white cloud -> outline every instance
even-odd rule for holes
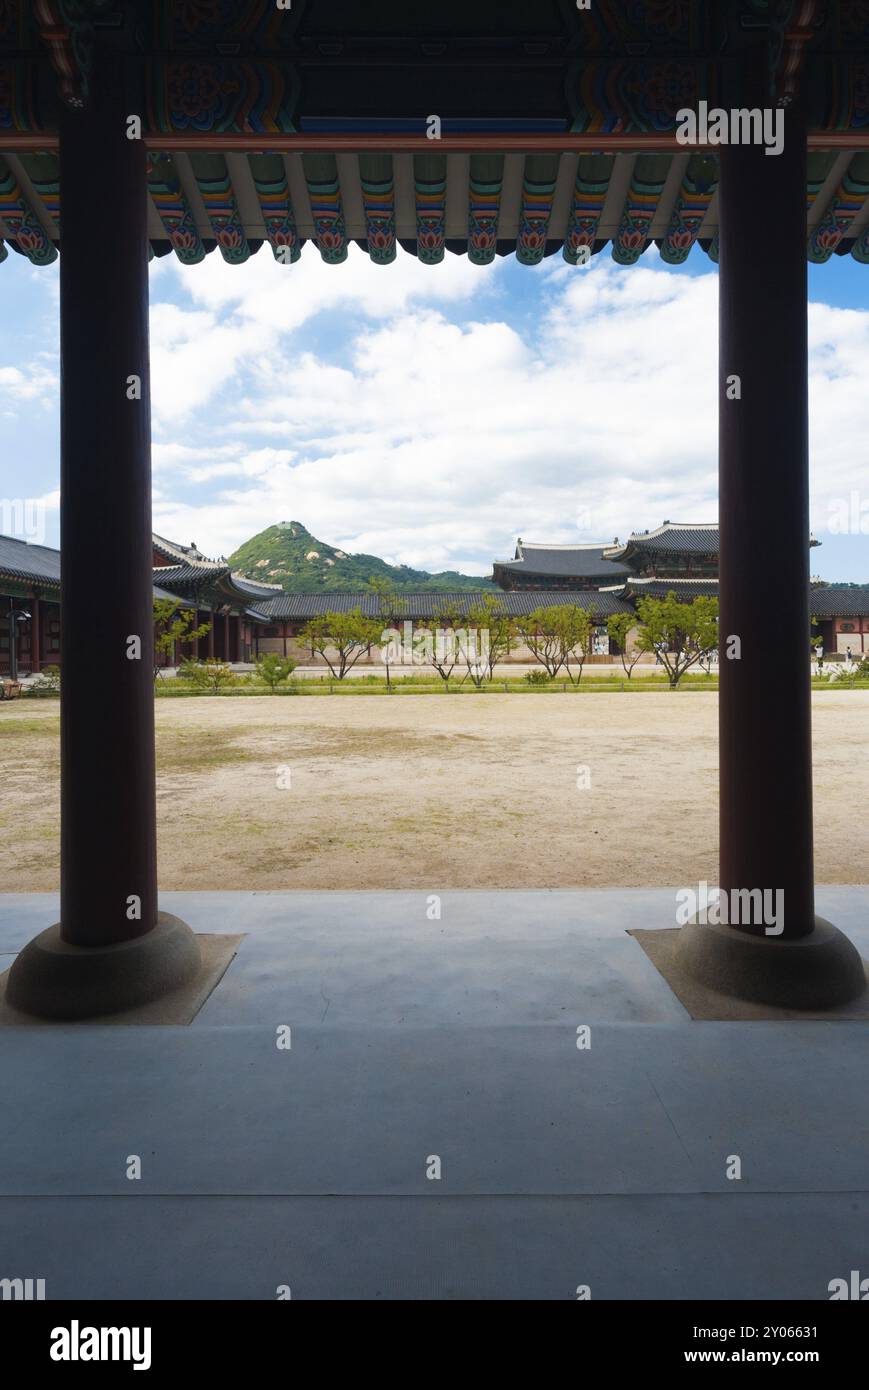
[[[396,261],[388,267],[377,266],[357,246],[350,246],[347,261],[338,267],[325,264],[316,249],[308,243],[296,265],[279,266],[265,247],[242,267],[228,265],[215,253],[196,266],[184,267],[172,262],[178,284],[196,304],[214,313],[228,310],[284,335],[321,313],[339,306],[349,306],[368,318],[388,318],[415,303],[435,302],[439,304],[464,301],[491,288],[499,266],[475,267],[465,258],[448,254],[440,266],[430,267],[399,250]]]
[[[18,402],[38,402],[47,407],[56,408],[57,402],[58,378],[55,370],[43,360],[36,360],[22,365],[12,365],[0,366],[0,399]]]
[[[194,532],[207,550],[228,553],[251,534],[279,520],[301,519],[318,537],[352,551],[369,551],[421,568],[486,573],[492,558],[509,555],[516,537],[557,542],[611,538],[664,520],[712,520],[717,514],[717,277],[713,270],[693,276],[673,274],[655,260],[626,272],[602,257],[582,272],[551,260],[535,271],[513,271],[537,296],[535,313],[512,297],[503,263],[483,272],[452,256],[437,269],[402,254],[390,269],[375,266],[354,248],[346,265],[329,268],[307,247],[301,264],[288,270],[262,254],[240,269],[211,256],[199,267],[162,271],[154,289],[189,296],[188,304],[156,303],[152,313],[161,528],[169,534]],[[826,516],[830,497],[853,486],[869,419],[864,383],[869,359],[869,313],[811,306],[813,497],[817,516]]]

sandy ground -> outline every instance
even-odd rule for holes
[[[631,694],[287,698],[191,698],[157,701],[158,809],[160,880],[163,889],[643,886],[717,880],[717,694],[663,693]],[[52,701],[0,705],[0,889],[7,892],[55,889],[58,882],[59,786],[58,705]],[[816,869],[819,883],[865,883],[867,865],[854,840],[869,796],[869,691],[814,694]]]

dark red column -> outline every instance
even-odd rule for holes
[[[34,595],[30,603],[31,617],[31,671],[38,674],[41,670],[41,623],[40,600],[38,596]]]
[[[796,110],[786,112],[784,152],[770,157],[761,145],[722,146],[720,153],[719,215],[720,295],[719,388],[720,536],[720,884],[722,888],[784,890],[784,938],[811,933],[814,923],[808,583],[809,579],[809,509],[807,423],[806,131]]]
[[[156,922],[157,908],[154,735],[148,275],[145,148],[142,140],[128,139],[121,63],[109,58],[95,70],[90,106],[82,110],[63,109],[60,125],[60,176],[64,194],[60,271],[61,367],[62,743],[61,934],[67,942],[95,947],[148,933]],[[94,589],[94,561],[111,580]],[[102,224],[99,209],[111,207],[111,228]],[[137,638],[141,653],[131,660]]]
[[[207,659],[213,659],[215,654],[215,628],[217,616],[214,610],[210,609],[208,613],[209,627],[207,635]]]

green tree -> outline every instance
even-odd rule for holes
[[[718,599],[706,596],[697,597],[691,603],[680,602],[671,590],[664,599],[648,597],[638,599],[637,610],[640,620],[638,632],[638,645],[642,651],[659,655],[668,675],[670,687],[675,689],[686,671],[716,649],[718,644]]]
[[[396,588],[389,578],[381,576],[370,576],[369,587],[377,601],[378,616],[384,628],[392,627],[398,629],[407,616],[407,600]],[[387,690],[391,693],[392,689],[389,655],[391,645],[387,643],[382,649],[386,654],[384,658]]]
[[[574,685],[581,679],[583,666],[591,648],[594,622],[593,610],[574,604],[541,606],[521,620],[522,638],[534,657],[544,666],[551,679],[562,669]],[[571,669],[571,662],[578,670],[575,678]]]
[[[307,623],[301,635],[303,640],[311,646],[312,652],[320,654],[336,679],[343,680],[366,650],[380,642],[382,631],[382,624],[363,615],[359,608],[344,612],[329,612],[314,618]]]
[[[469,604],[464,620],[468,628],[476,633],[475,652],[469,641],[466,651],[466,663],[470,659],[469,673],[476,684],[480,685],[484,679],[492,679],[496,664],[507,659],[515,646],[517,638],[515,621],[507,611],[497,595],[485,594]]]
[[[562,667],[564,658],[560,627],[556,615],[556,606],[538,608],[530,612],[520,620],[519,627],[522,640],[537,661],[544,667],[550,678],[555,678]]]
[[[270,652],[262,655],[256,662],[256,674],[259,680],[266,684],[273,690],[290,676],[298,663],[293,659],[288,657],[281,657],[276,653]]]
[[[155,656],[165,656],[171,662],[174,658],[176,644],[186,644],[205,636],[210,630],[211,624],[205,623],[195,627],[196,610],[182,606],[181,600],[154,598],[153,603],[154,637]],[[160,664],[155,661],[154,676],[155,682],[160,675]]]
[[[461,605],[455,601],[444,599],[436,605],[428,631],[431,645],[427,652],[427,659],[447,686],[462,654],[462,648],[458,635],[465,620]]]
[[[636,625],[637,620],[633,613],[616,613],[609,616],[607,620],[607,629],[610,640],[618,646],[620,659],[628,678],[632,678],[633,669],[643,654],[641,650],[636,646],[633,651],[628,652],[628,637],[630,632]]]
[[[581,678],[585,660],[591,651],[594,627],[594,610],[576,605],[559,606],[557,621],[560,627],[564,656],[564,668],[572,684],[578,684]],[[575,680],[571,669],[571,662],[578,668]]]

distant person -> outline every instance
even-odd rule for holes
[[[819,646],[817,650],[818,674],[822,674],[823,666],[824,652],[822,646]]]
[[[852,661],[852,651],[849,645],[846,650],[846,662],[850,665]]]

